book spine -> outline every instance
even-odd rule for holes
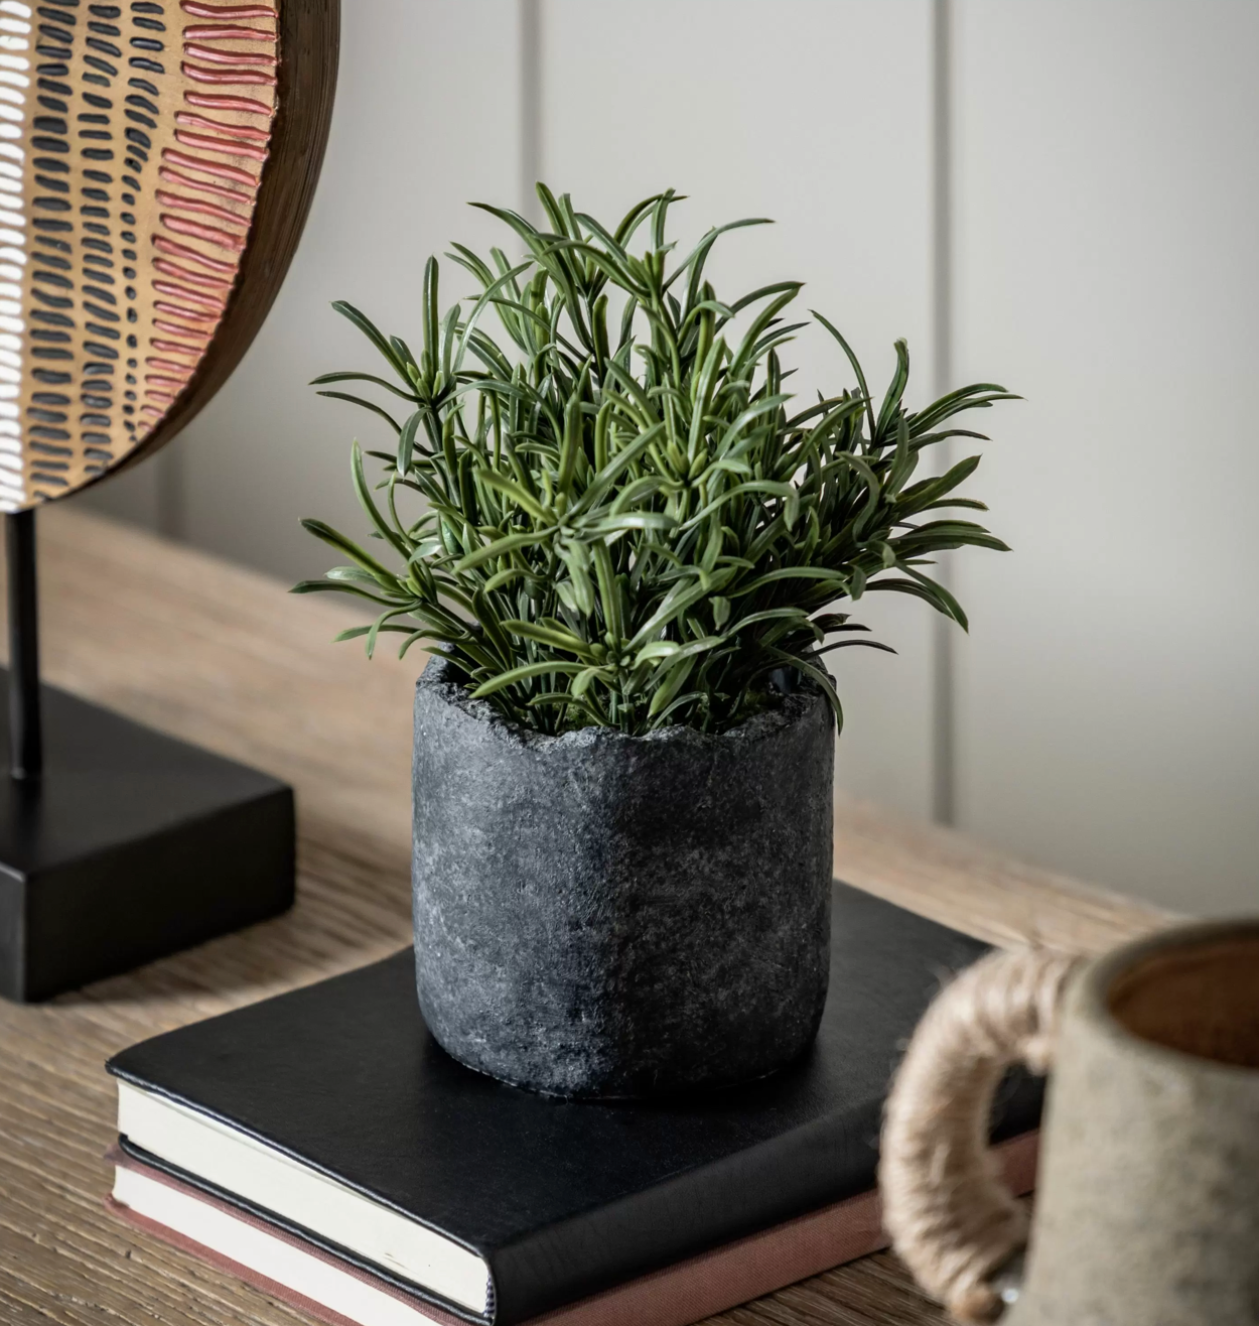
[[[605,1292],[532,1319],[523,1326],[643,1326],[686,1326],[887,1247],[878,1192],[868,1191]],[[1006,1182],[1016,1195],[1024,1195],[1035,1187],[1039,1133],[1031,1132],[1009,1139],[994,1148]]]
[[[754,1234],[869,1191],[874,1186],[880,1108],[873,1102],[858,1115],[823,1119],[699,1170],[690,1170],[621,1201],[544,1228],[487,1256],[495,1289],[498,1326],[514,1326],[567,1303]]]

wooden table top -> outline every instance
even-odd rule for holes
[[[139,1039],[374,960],[410,942],[409,881],[411,694],[418,659],[364,661],[360,645],[328,643],[353,614],[325,600],[287,596],[278,582],[68,508],[56,507],[39,515],[45,679],[143,722],[262,768],[292,783],[298,796],[299,877],[297,906],[285,916],[40,1006],[0,1005],[0,1319],[11,1326],[188,1323],[192,1326],[294,1326],[309,1319],[194,1259],[120,1225],[102,1207],[113,1173],[102,1157],[115,1132],[116,1093],[102,1066],[108,1056]],[[955,833],[900,820],[871,805],[842,799],[837,803],[835,872],[853,884],[999,944],[1036,938],[1093,952],[1167,921],[1167,913],[1010,860]],[[944,1320],[916,1290],[891,1255],[881,1253],[711,1319],[710,1326],[907,1326]]]

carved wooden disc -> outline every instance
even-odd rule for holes
[[[272,0],[268,3],[226,3],[222,0],[125,0],[120,5],[73,0],[0,0],[0,511],[17,511],[75,491],[169,440],[213,394],[246,349],[277,292],[309,208],[331,113],[337,42],[337,0]]]

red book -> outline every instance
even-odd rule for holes
[[[267,1220],[193,1187],[116,1149],[109,1153],[117,1168],[115,1193],[106,1199],[110,1210],[136,1228],[224,1270],[265,1293],[332,1326],[422,1326],[431,1321],[446,1326],[467,1326],[467,1321]],[[886,1247],[877,1193],[868,1191],[530,1320],[528,1326],[684,1326]],[[1007,1183],[1017,1195],[1030,1192],[1034,1186],[1038,1135],[1032,1131],[997,1145]]]

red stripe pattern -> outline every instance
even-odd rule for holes
[[[193,375],[231,296],[252,218],[263,164],[267,158],[275,109],[276,68],[278,63],[277,9],[270,5],[219,4],[211,0],[182,0],[181,108],[174,115],[173,141],[162,146],[158,168],[157,207],[150,281],[154,331],[144,363],[142,412],[151,428],[165,415]]]

